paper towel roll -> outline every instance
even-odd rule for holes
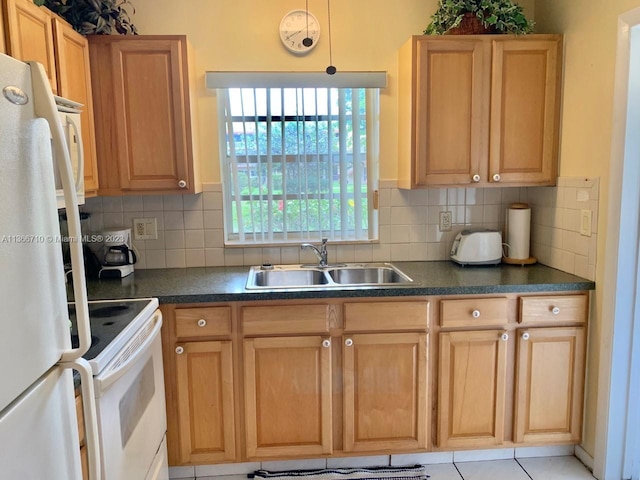
[[[517,203],[512,205],[507,209],[506,228],[507,238],[506,240],[508,257],[512,259],[524,260],[530,258],[530,227],[531,211],[528,205],[523,203]]]

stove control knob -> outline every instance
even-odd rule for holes
[[[199,319],[197,323],[198,326],[201,327],[205,327],[207,323],[205,319]]]
[[[176,354],[180,355],[184,353],[184,348],[181,346],[177,346],[175,350]]]

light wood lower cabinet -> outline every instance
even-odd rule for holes
[[[332,450],[331,360],[331,343],[329,339],[318,336],[286,337],[244,339],[244,371],[246,442],[247,457],[278,457],[329,454]]]
[[[520,443],[560,442],[571,443],[579,442],[581,436],[585,350],[585,327],[526,328],[518,330],[517,347],[517,365],[515,385],[516,389],[514,431],[514,441]]]
[[[186,463],[209,463],[234,460],[236,456],[234,408],[235,402],[232,361],[232,341],[196,341],[190,342],[178,343],[176,349],[176,381],[180,436],[180,461]]]
[[[553,294],[449,297],[345,299],[244,302],[197,306],[162,305],[166,392],[168,415],[169,465],[186,465],[315,457],[333,455],[390,454],[525,445],[571,444],[580,442],[585,365],[586,320],[588,316],[588,292]],[[430,304],[440,305],[436,312],[430,312]]]
[[[438,400],[439,410],[438,431],[439,447],[444,448],[491,446],[502,444],[504,438],[505,395],[507,380],[507,346],[508,335],[501,331],[488,330],[484,331],[465,331],[440,333],[439,372],[439,393]]]
[[[343,342],[344,416],[344,452],[357,452],[389,450],[395,451],[425,449],[427,445],[427,377],[426,373],[427,347],[427,333],[408,332],[404,333],[381,333],[346,335]]]

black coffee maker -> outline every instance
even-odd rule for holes
[[[102,235],[103,239],[103,247],[99,256],[100,262],[102,266],[99,272],[99,278],[123,278],[134,272],[134,265],[137,261],[137,256],[132,248],[131,235],[131,229],[120,229],[104,231]]]

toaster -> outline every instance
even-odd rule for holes
[[[451,260],[462,265],[491,265],[500,264],[502,257],[502,236],[499,231],[488,229],[466,229],[457,234],[455,238],[451,249],[450,256]]]

